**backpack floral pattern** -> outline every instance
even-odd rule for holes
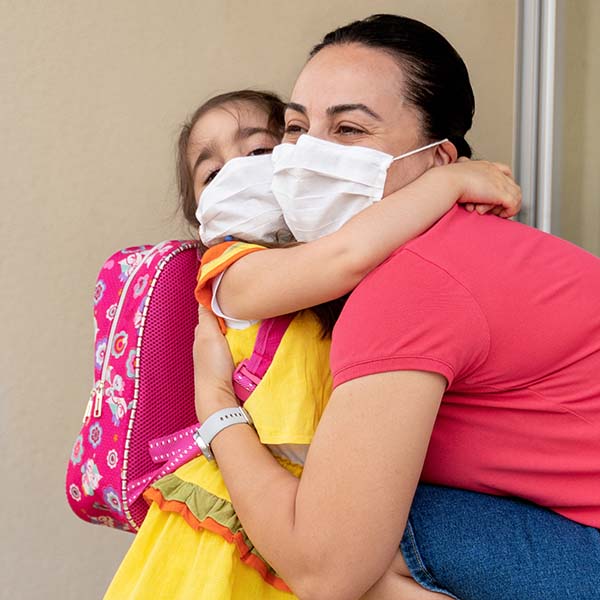
[[[137,349],[154,280],[163,263],[184,250],[190,250],[189,273],[192,280],[190,290],[192,296],[198,265],[197,242],[168,241],[154,246],[146,245],[127,248],[115,253],[106,261],[99,274],[93,293],[94,317],[94,383],[85,413],[83,426],[72,447],[68,464],[66,494],[71,507],[76,514],[89,522],[127,531],[135,532],[141,523],[146,508],[134,518],[124,502],[126,487],[123,461],[126,457],[133,414],[139,353]],[[140,502],[145,508],[145,502],[140,497]]]
[[[67,496],[74,510],[82,517],[94,523],[129,531],[135,530],[124,518],[120,495],[119,468],[120,446],[125,436],[121,429],[132,407],[131,390],[124,380],[131,381],[135,377],[134,367],[135,349],[130,349],[128,331],[122,329],[110,336],[114,320],[118,317],[119,302],[129,275],[147,259],[153,246],[139,246],[119,251],[106,261],[99,275],[93,294],[95,339],[95,382],[90,401],[93,406],[91,414],[87,410],[82,433],[77,436],[71,452],[70,465],[79,469],[79,480],[74,477],[71,466],[68,473]],[[134,293],[138,312],[143,309],[146,298],[145,294],[150,276],[146,274],[137,280]],[[87,507],[83,507],[86,497],[94,502],[87,501]],[[126,373],[126,379],[119,373]],[[107,413],[110,417],[107,423]]]

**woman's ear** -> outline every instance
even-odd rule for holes
[[[458,155],[456,148],[453,143],[449,141],[446,141],[436,147],[434,159],[435,166],[441,166],[456,162]]]

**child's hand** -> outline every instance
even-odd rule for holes
[[[461,157],[457,162],[442,168],[450,169],[458,183],[460,194],[458,203],[465,206],[468,211],[475,211],[481,214],[490,212],[501,217],[506,218],[516,215],[520,211],[522,197],[521,190],[514,180],[510,168],[502,163],[474,160]]]

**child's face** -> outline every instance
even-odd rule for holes
[[[187,151],[187,160],[193,177],[195,198],[199,199],[202,192],[226,162],[237,157],[269,153],[280,142],[268,128],[268,115],[261,109],[249,103],[230,103],[210,110],[195,123],[190,135]]]

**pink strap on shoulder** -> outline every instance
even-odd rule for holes
[[[233,385],[236,395],[243,404],[256,388],[266,373],[274,358],[276,352],[284,335],[296,314],[296,313],[263,320],[259,328],[253,352],[250,358],[240,362],[233,375]]]

